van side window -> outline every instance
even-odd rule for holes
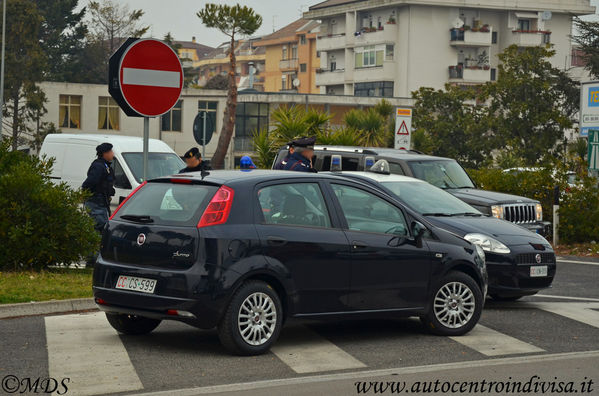
[[[398,163],[393,162],[389,162],[390,173],[393,174],[401,175],[405,175],[405,173],[402,168],[400,164]]]
[[[131,189],[132,187],[129,180],[122,167],[116,158],[115,158],[113,162],[114,178],[114,187],[124,189]]]

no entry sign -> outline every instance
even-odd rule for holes
[[[129,39],[110,57],[109,72],[109,92],[127,115],[142,117],[157,117],[167,112],[178,102],[183,86],[183,70],[178,56],[173,49],[163,42],[155,39]]]

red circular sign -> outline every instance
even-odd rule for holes
[[[142,116],[152,117],[159,116],[169,111],[177,102],[180,96],[183,85],[183,69],[178,56],[173,49],[161,41],[153,39],[142,39],[133,43],[124,53],[121,59],[119,70],[119,83],[121,92],[128,105]]]

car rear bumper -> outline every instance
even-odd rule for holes
[[[487,259],[487,270],[489,278],[489,295],[498,294],[505,297],[521,295],[532,295],[543,289],[550,288],[556,273],[556,267],[555,254],[551,251],[543,251],[545,252],[531,250],[530,246],[512,248],[512,253],[508,255],[488,254]],[[530,277],[530,270],[531,266],[547,266],[547,276],[539,277]],[[534,258],[537,254],[542,254],[542,259],[541,263],[532,262],[526,259],[529,256]]]
[[[197,327],[209,329],[215,327],[219,322],[225,300],[223,293],[209,293],[205,273],[193,267],[182,271],[144,268],[105,262],[100,257],[94,268],[93,285],[93,294],[97,305],[102,311],[135,315],[164,320],[175,320],[184,322]],[[154,279],[157,283],[153,294],[117,289],[115,287],[119,275],[126,275]]]

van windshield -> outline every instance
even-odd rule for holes
[[[450,160],[426,161],[409,161],[408,164],[411,169],[414,176],[418,179],[423,180],[437,187],[445,189],[476,188],[463,168],[456,161]]]
[[[180,157],[173,153],[162,153],[150,152],[148,155],[148,179],[151,179],[176,174],[186,166]],[[141,183],[143,180],[143,153],[139,152],[135,152],[133,153],[123,153],[124,158],[133,175],[137,182]]]

